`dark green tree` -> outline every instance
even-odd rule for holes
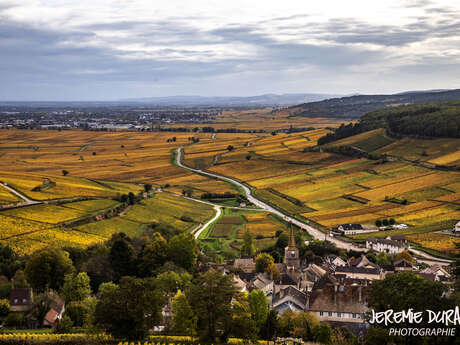
[[[76,275],[70,274],[65,276],[64,282],[63,286],[61,290],[61,295],[67,303],[74,301],[83,301],[88,297],[91,292],[90,279],[86,272],[81,272]]]
[[[144,191],[148,193],[149,192],[152,190],[152,185],[150,183],[146,183],[145,185],[144,183]]]
[[[25,272],[26,277],[31,286],[38,291],[43,292],[48,287],[55,290],[59,290],[63,285],[65,276],[68,274],[73,273],[74,269],[71,259],[69,257],[68,253],[60,249],[54,248],[47,248],[33,253],[26,263]]]
[[[139,271],[140,275],[144,277],[153,276],[156,269],[161,266],[166,262],[167,256],[167,243],[163,236],[160,233],[156,232],[152,234],[152,239],[147,242],[144,246],[139,256]]]
[[[154,280],[150,278],[144,279],[129,277],[125,277],[120,280],[120,284],[114,288],[104,289],[100,292],[99,300],[96,306],[95,315],[95,320],[96,324],[118,339],[139,340],[145,338],[150,328],[160,320],[162,306],[164,302],[160,294],[156,289]]]
[[[195,240],[193,236],[184,232],[180,234],[174,236],[170,239],[168,243],[167,250],[168,259],[178,266],[181,267],[190,272],[192,272],[196,263],[199,251]]]
[[[133,192],[129,192],[128,195],[128,200],[127,200],[129,205],[134,205],[136,202],[136,197]]]
[[[267,272],[267,270],[270,266],[270,265],[274,263],[274,259],[273,258],[270,254],[266,253],[261,253],[257,255],[255,259],[256,268],[256,272]]]
[[[260,330],[259,334],[262,339],[268,340],[272,340],[277,333],[279,325],[278,314],[279,313],[275,310],[269,310],[266,321],[265,322],[262,326]]]
[[[199,275],[186,293],[187,298],[191,306],[198,318],[198,333],[202,342],[207,343],[214,343],[218,340],[224,344],[227,339],[231,328],[232,312],[231,300],[238,294],[238,290],[233,283],[229,275],[224,275],[218,271],[210,270],[205,273]]]
[[[0,275],[3,275],[10,279],[14,276],[15,272],[19,269],[23,269],[23,264],[17,255],[9,245],[0,243]]]
[[[134,249],[129,241],[125,238],[119,238],[114,241],[111,247],[109,257],[111,266],[115,275],[115,280],[118,281],[121,277],[126,276],[135,276],[136,272],[135,270],[136,256]]]
[[[400,311],[412,309],[415,312],[423,312],[428,309],[434,311],[448,310],[456,306],[443,295],[448,288],[441,283],[428,280],[410,272],[402,272],[400,273],[387,276],[384,280],[377,280],[372,282],[368,302],[370,308],[377,312],[383,312],[391,309],[395,311]],[[419,337],[407,337],[405,338],[394,338],[395,344],[419,344]],[[402,322],[397,324],[390,324],[386,326],[382,324],[372,325],[377,328],[398,327],[414,327],[414,325],[406,322]],[[416,326],[419,327],[434,327],[434,324],[429,324],[426,315],[423,321]],[[433,339],[426,343],[434,344]],[[381,334],[377,332],[374,334]]]
[[[258,333],[261,328],[265,323],[267,319],[269,310],[267,299],[264,292],[260,290],[254,290],[248,295],[249,309],[251,314],[251,318],[254,320],[256,328]]]

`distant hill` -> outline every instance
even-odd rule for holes
[[[424,104],[416,104],[389,108],[372,111],[364,115],[355,123],[343,124],[333,132],[326,135],[318,140],[318,144],[322,145],[372,130],[380,128],[384,128],[387,132],[393,136],[404,136],[431,137],[460,138],[460,101],[449,101]]]
[[[294,106],[290,108],[292,115],[311,117],[329,117],[349,119],[357,119],[362,115],[374,110],[387,108],[401,105],[416,104],[420,104],[445,101],[460,100],[460,89],[444,91],[446,90],[412,91],[390,95],[358,95],[346,97],[328,99],[320,101],[305,103]]]
[[[183,96],[154,97],[126,99],[118,101],[121,103],[135,103],[162,106],[288,106],[305,102],[321,101],[322,100],[333,97],[337,97],[339,95],[327,94],[303,93],[297,94],[267,94],[255,96],[243,97],[225,97]]]

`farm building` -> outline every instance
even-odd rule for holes
[[[342,234],[343,235],[355,235],[353,234],[361,233],[364,229],[362,225],[360,224],[341,224],[334,230],[337,232]]]
[[[382,239],[370,238],[366,240],[366,248],[376,250],[374,251],[383,252],[389,254],[397,254],[405,250],[406,249],[406,245],[398,241],[394,241],[389,239]]]
[[[52,295],[51,296],[51,303],[50,308],[46,315],[45,316],[43,325],[46,326],[52,327],[56,325],[61,319],[65,310],[65,303],[63,299],[58,296],[54,294]]]

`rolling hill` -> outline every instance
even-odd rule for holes
[[[402,105],[415,104],[421,104],[435,102],[460,100],[460,89],[445,91],[417,91],[388,95],[360,95],[338,98],[333,98],[314,102],[304,103],[290,108],[291,116],[320,117],[328,117],[350,119],[356,119],[365,114],[371,111]]]

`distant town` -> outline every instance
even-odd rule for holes
[[[185,124],[190,123],[212,123],[223,111],[219,108],[178,108],[174,107],[168,108],[149,108],[124,106],[64,107],[48,106],[44,107],[38,106],[18,106],[0,105],[0,128],[34,129],[67,129],[80,128],[88,130],[152,130],[155,125],[157,130],[159,125],[169,125],[179,123]]]

